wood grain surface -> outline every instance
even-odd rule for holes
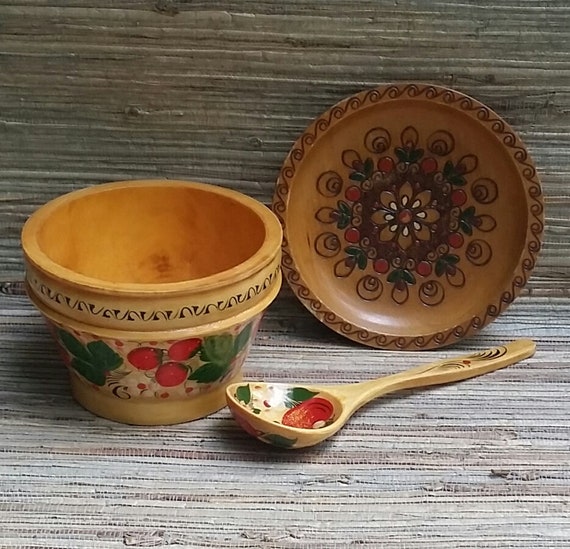
[[[380,0],[207,1],[143,0],[1,0],[0,17],[0,548],[210,547],[215,548],[379,547],[396,548],[570,548],[570,190],[570,6],[567,0],[444,1]],[[535,357],[501,371],[459,384],[397,394],[367,406],[332,440],[312,449],[287,453],[257,443],[238,428],[226,410],[191,424],[157,428],[129,427],[96,418],[73,403],[64,371],[42,320],[24,295],[19,235],[23,222],[37,206],[67,191],[112,180],[143,178],[174,178],[219,183],[269,204],[279,169],[293,141],[313,119],[343,97],[379,84],[412,80],[446,85],[475,97],[503,116],[523,138],[539,171],[546,202],[546,228],[540,261],[525,291],[501,317],[474,337],[441,351],[391,352],[368,349],[341,338],[312,317],[285,287],[268,312],[245,369],[248,378],[341,382],[367,379],[435,359],[477,350],[519,337],[535,338],[539,347]]]

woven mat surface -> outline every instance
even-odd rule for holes
[[[568,1],[436,2],[349,0],[275,2],[228,0],[218,2],[163,0],[102,1],[6,0],[0,6],[0,547],[115,549],[125,547],[295,548],[299,547],[490,548],[570,548],[570,18]],[[538,169],[547,203],[544,248],[529,284],[510,308],[480,333],[449,348],[428,352],[386,352],[359,346],[338,336],[306,312],[286,286],[268,311],[245,367],[249,379],[347,382],[368,379],[436,359],[478,350],[520,337],[534,338],[539,346],[535,357],[487,376],[462,383],[389,396],[362,409],[335,438],[311,449],[287,453],[258,443],[241,431],[225,410],[192,424],[151,428],[125,426],[94,417],[72,401],[66,376],[42,319],[24,295],[19,233],[26,216],[50,198],[71,190],[112,180],[158,177],[198,180],[232,187],[269,204],[280,165],[294,140],[312,119],[347,95],[383,83],[408,79],[447,85],[474,96],[502,115],[525,141]]]

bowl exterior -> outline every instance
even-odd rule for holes
[[[189,421],[209,415],[225,406],[224,390],[228,384],[241,379],[241,370],[260,323],[263,311],[222,330],[197,334],[173,332],[169,339],[166,333],[150,334],[145,339],[131,337],[123,332],[99,334],[95,330],[79,329],[76,323],[69,323],[44,309],[44,317],[59,348],[62,359],[69,373],[73,395],[83,407],[100,416],[123,423],[143,425],[171,424]]]
[[[30,299],[47,320],[70,376],[73,395],[80,404],[97,415],[123,423],[147,425],[180,423],[203,417],[225,406],[225,386],[241,379],[241,369],[264,311],[279,293],[282,280],[280,263],[282,230],[279,221],[269,208],[251,198],[234,191],[211,185],[177,181],[134,181],[99,185],[64,195],[41,208],[28,221],[22,230],[22,243],[26,265],[26,285]],[[255,213],[265,227],[265,238],[260,248],[242,263],[211,276],[163,284],[129,284],[93,279],[54,263],[40,246],[38,236],[44,221],[67,204],[84,196],[128,186],[134,189],[141,187],[183,187],[224,196]]]

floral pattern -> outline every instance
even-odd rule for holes
[[[373,301],[379,298],[388,286],[393,301],[403,305],[409,298],[411,288],[417,288],[417,295],[425,305],[435,306],[441,303],[450,287],[460,288],[465,285],[465,275],[462,266],[465,260],[477,267],[487,264],[492,258],[492,249],[483,235],[495,229],[498,222],[482,208],[498,199],[498,186],[491,178],[475,177],[479,158],[469,154],[457,159],[453,157],[455,141],[449,132],[438,130],[426,138],[424,147],[420,147],[420,135],[412,125],[401,132],[399,145],[392,147],[392,136],[385,128],[372,128],[364,138],[364,147],[373,155],[364,157],[356,150],[343,150],[342,162],[348,169],[346,176],[330,171],[321,174],[316,183],[318,192],[327,199],[336,198],[336,203],[320,207],[315,214],[316,221],[324,225],[336,225],[336,231],[319,232],[313,243],[317,254],[328,260],[334,258],[333,271],[338,278],[348,278],[361,271],[356,282],[356,292],[364,300]]]
[[[372,214],[372,220],[381,228],[378,238],[382,241],[389,241],[396,240],[400,248],[407,250],[416,240],[429,241],[431,237],[431,225],[441,217],[437,209],[431,207],[432,199],[430,190],[415,191],[407,180],[396,192],[386,190],[381,192],[379,198],[380,208]]]
[[[119,340],[103,339],[87,333],[70,330],[62,326],[52,326],[65,363],[72,373],[94,387],[118,398],[128,399],[137,397],[163,399],[191,398],[208,391],[234,376],[241,367],[250,344],[257,330],[260,316],[249,322],[238,326],[231,331],[198,338],[157,342],[135,342]]]
[[[237,387],[233,396],[239,407],[231,406],[232,414],[240,426],[249,434],[266,443],[286,448],[294,448],[298,439],[286,437],[279,433],[262,431],[255,427],[249,417],[251,413],[277,424],[304,429],[319,429],[331,424],[335,417],[335,408],[332,402],[315,391],[302,387],[282,387],[278,385],[265,385],[248,383]]]

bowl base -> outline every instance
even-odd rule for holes
[[[168,425],[188,422],[205,417],[218,411],[226,406],[225,388],[231,383],[238,382],[242,379],[241,373],[220,386],[201,395],[185,400],[159,401],[152,399],[121,399],[109,396],[92,388],[74,375],[70,375],[70,380],[73,397],[82,407],[96,415],[117,422],[134,425]]]

